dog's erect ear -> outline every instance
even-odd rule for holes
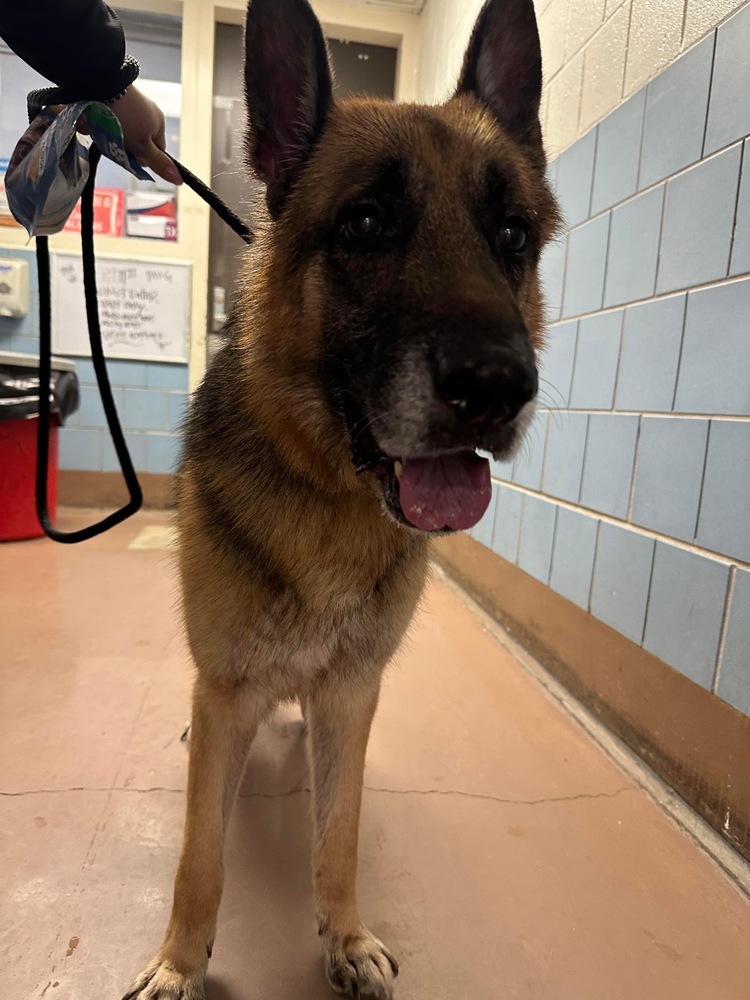
[[[332,101],[332,80],[327,50],[320,25],[307,0],[249,0],[246,21],[245,80],[249,119],[247,150],[251,168],[267,186],[267,201],[272,216],[278,216],[321,132]]]
[[[470,40],[456,94],[471,93],[487,105],[507,132],[519,142],[532,145],[541,144],[539,115],[542,87],[542,58],[533,0],[487,0],[479,16]]]

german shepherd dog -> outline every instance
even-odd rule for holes
[[[491,496],[490,464],[477,450],[505,459],[515,451],[531,418],[538,386],[536,360],[543,339],[543,308],[537,272],[539,253],[558,227],[557,205],[547,185],[539,113],[542,80],[540,47],[532,0],[487,0],[472,34],[456,91],[444,105],[430,107],[369,100],[334,100],[325,38],[307,0],[250,0],[246,22],[247,155],[252,170],[266,185],[267,218],[249,255],[225,346],[213,362],[192,404],[179,483],[178,515],[184,618],[197,673],[194,689],[185,833],[169,926],[159,952],[127,993],[128,1000],[201,1000],[223,888],[223,837],[256,728],[282,700],[300,700],[307,724],[314,807],[313,866],[317,918],[329,984],[339,993],[390,1000],[399,966],[387,947],[369,932],[359,914],[356,895],[357,842],[365,754],[383,671],[410,623],[425,580],[430,536],[473,527],[485,512]]]

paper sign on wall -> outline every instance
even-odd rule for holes
[[[103,236],[122,237],[123,233],[124,199],[124,193],[122,189],[96,188],[94,192],[94,222],[93,227],[94,235]],[[79,201],[76,205],[66,223],[63,231],[81,233],[81,202]]]
[[[20,224],[16,222],[10,210],[5,190],[5,176],[9,163],[9,158],[0,158],[0,226],[18,228]]]
[[[185,363],[188,359],[191,285],[190,263],[97,256],[96,267],[100,319],[105,353],[108,357]],[[84,297],[82,262],[79,255],[60,252],[52,254],[52,327],[54,352],[62,354],[90,356]]]

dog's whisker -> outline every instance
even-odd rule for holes
[[[556,393],[559,398],[559,404],[556,404],[562,409],[567,409],[567,403],[563,394],[553,383],[546,379],[540,377],[539,381],[541,386],[542,383],[550,389],[552,393]]]

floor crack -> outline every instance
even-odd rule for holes
[[[427,796],[431,795],[460,797],[512,805],[527,805],[531,806],[550,803],[579,801],[580,800],[613,799],[624,793],[639,791],[633,786],[624,786],[613,792],[587,793],[582,793],[566,796],[546,797],[535,799],[526,799],[508,798],[454,789],[389,789],[364,785],[365,790],[375,792],[400,795],[418,795]]]
[[[395,789],[364,785],[364,790],[375,793],[406,796],[432,796],[459,797],[511,805],[524,805],[531,806],[552,803],[616,798],[624,793],[640,791],[637,787],[625,786],[613,792],[585,793],[530,799],[510,798],[466,791],[458,789]],[[105,793],[118,792],[145,794],[160,792],[175,794],[186,794],[184,789],[161,786],[154,786],[146,788],[116,788],[75,786],[61,789],[37,789],[21,791],[0,791],[0,797],[20,797],[37,795],[61,794],[77,792]],[[300,787],[278,792],[260,792],[256,791],[240,792],[238,799],[263,799],[270,800],[288,798],[296,795],[310,793],[310,787]]]
[[[161,792],[183,794],[185,789],[156,786],[146,788],[128,787],[100,787],[74,786],[73,787],[52,789],[34,789],[18,791],[0,791],[0,797],[20,797],[38,795],[52,795],[76,792],[105,793],[118,792],[141,793]]]

